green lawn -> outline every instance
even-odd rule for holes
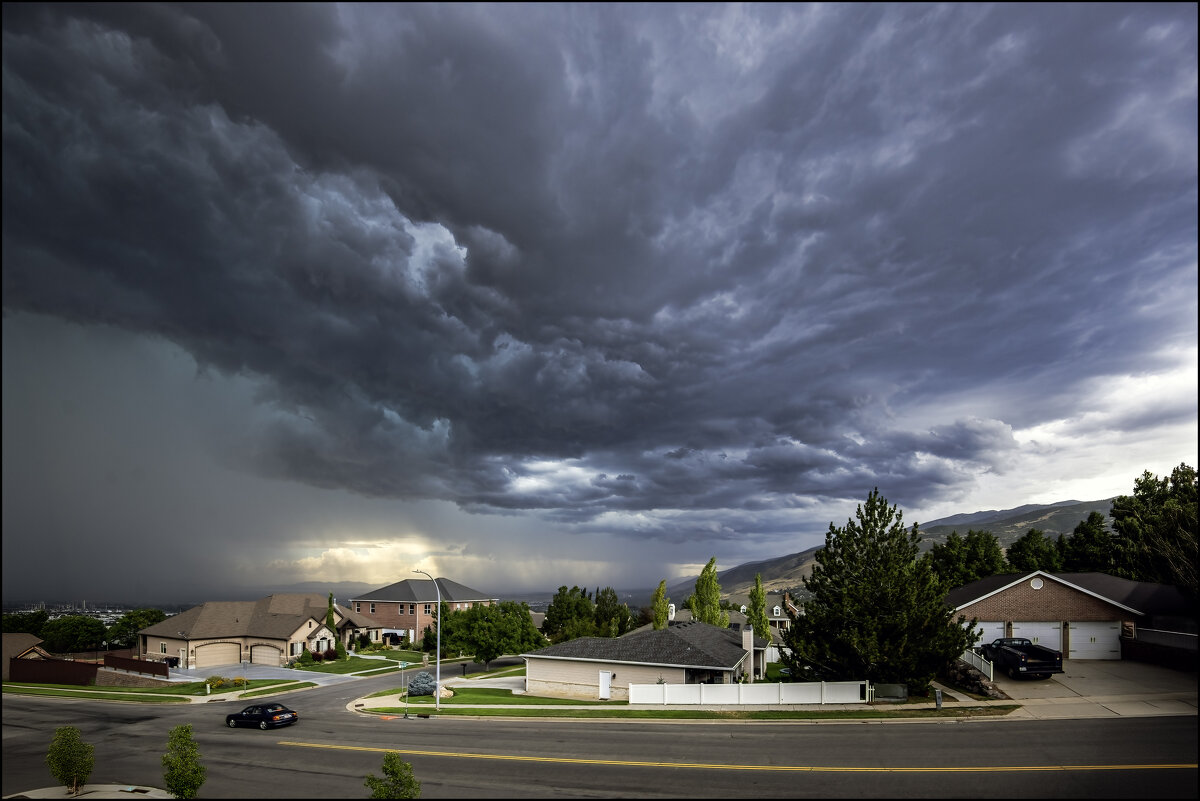
[[[186,701],[193,697],[209,695],[204,682],[189,682],[160,687],[110,687],[23,683],[4,683],[2,690],[6,693],[106,699],[111,700],[132,700],[148,702],[173,702]],[[217,694],[239,691],[238,697],[252,697],[316,686],[314,683],[295,680],[261,679],[248,681],[245,688],[225,686],[212,691]]]

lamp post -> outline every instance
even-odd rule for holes
[[[440,606],[441,602],[440,595],[440,588],[437,584],[436,580],[430,574],[425,571],[415,569],[414,572],[426,575],[434,584],[437,595],[437,639],[435,689],[435,710],[440,712]]]

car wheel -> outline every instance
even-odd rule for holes
[[[228,720],[227,725],[231,728],[236,728],[237,725],[235,720]]]
[[[1016,680],[1015,669],[1011,667],[1007,668],[1007,673],[1010,679]]]
[[[268,725],[266,721],[260,721],[259,726],[260,730],[266,730],[268,729]]]

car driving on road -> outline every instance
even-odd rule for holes
[[[269,728],[295,724],[298,720],[298,713],[278,703],[269,703],[248,706],[239,712],[226,715],[226,725],[231,728],[245,725],[254,726],[264,730]]]

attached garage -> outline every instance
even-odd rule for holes
[[[251,662],[254,664],[259,664],[277,667],[282,664],[282,651],[274,646],[264,645],[253,645],[251,648]]]
[[[985,644],[1006,636],[1006,629],[1004,621],[984,621],[977,623],[976,632],[980,635],[977,641],[977,645]]]
[[[1121,659],[1120,637],[1121,629],[1121,621],[1110,621],[1106,622],[1071,622],[1069,628],[1069,659],[1102,659],[1117,660]]]
[[[1057,621],[1048,622],[1044,621],[1013,621],[1013,637],[1022,637],[1027,638],[1036,645],[1062,651],[1062,624]]]
[[[196,669],[201,669],[218,666],[233,665],[240,663],[241,647],[236,643],[217,643],[196,647]]]

